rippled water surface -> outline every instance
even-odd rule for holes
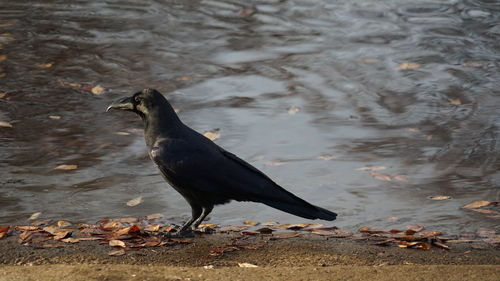
[[[498,228],[498,217],[461,209],[463,205],[478,200],[499,201],[500,131],[500,2],[491,0],[445,1],[333,1],[187,1],[41,1],[37,4],[15,1],[0,0],[0,94],[0,120],[14,127],[0,127],[0,223],[25,223],[33,212],[42,212],[42,217],[80,221],[94,221],[103,217],[125,217],[161,213],[181,220],[191,214],[189,208],[180,195],[166,185],[148,158],[138,117],[124,112],[104,113],[106,105],[115,99],[146,87],[158,88],[172,102],[184,122],[201,132],[218,128],[221,135],[216,142],[261,169],[278,183],[306,200],[340,213],[336,225],[348,229],[363,225],[394,228],[414,224],[455,233],[486,227]],[[222,224],[239,224],[244,219],[260,221],[300,222],[304,220],[259,204],[232,203],[215,209],[210,220]],[[127,206],[125,202],[141,195],[144,202],[134,207]],[[74,170],[53,170],[62,164],[79,166]],[[383,166],[384,170],[371,171],[357,170],[367,166]],[[452,196],[449,200],[437,201],[427,198],[436,195]],[[98,85],[106,89],[98,95],[92,94],[91,89]]]

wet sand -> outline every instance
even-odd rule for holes
[[[451,250],[435,248],[425,250],[378,246],[363,240],[331,239],[309,235],[290,239],[269,240],[258,237],[249,237],[247,245],[265,244],[256,250],[243,249],[214,256],[211,251],[229,244],[236,234],[197,235],[190,243],[128,251],[122,256],[109,256],[108,252],[115,249],[94,241],[81,242],[76,244],[68,244],[61,248],[40,249],[38,245],[19,245],[13,236],[0,241],[0,280],[206,280],[281,280],[285,278],[291,280],[488,280],[497,280],[500,273],[500,258],[499,249],[483,242],[450,244]],[[259,268],[240,268],[237,263],[251,263]],[[205,266],[214,266],[206,270]]]

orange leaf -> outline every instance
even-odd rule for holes
[[[487,206],[492,202],[484,200],[483,200],[481,201],[476,201],[468,204],[462,207],[462,208],[467,209],[471,209],[483,207]]]
[[[76,165],[70,164],[72,165],[60,165],[54,168],[54,169],[61,170],[73,170],[78,168],[78,166]]]

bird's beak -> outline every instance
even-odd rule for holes
[[[127,97],[115,101],[107,107],[106,112],[107,112],[113,109],[118,110],[133,110],[134,108],[133,104],[132,103],[131,97]]]

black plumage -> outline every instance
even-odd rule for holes
[[[215,205],[223,204],[233,200],[259,202],[291,214],[308,219],[335,220],[336,214],[330,211],[313,205],[285,190],[260,171],[235,155],[220,147],[207,138],[182,123],[172,107],[162,94],[152,89],[146,89],[131,96],[115,102],[109,106],[107,110],[114,109],[133,111],[141,117],[145,125],[145,138],[150,157],[157,166],[166,180],[185,198],[192,208],[192,218],[183,225],[181,231],[187,230],[191,225],[195,229],[211,211]]]

